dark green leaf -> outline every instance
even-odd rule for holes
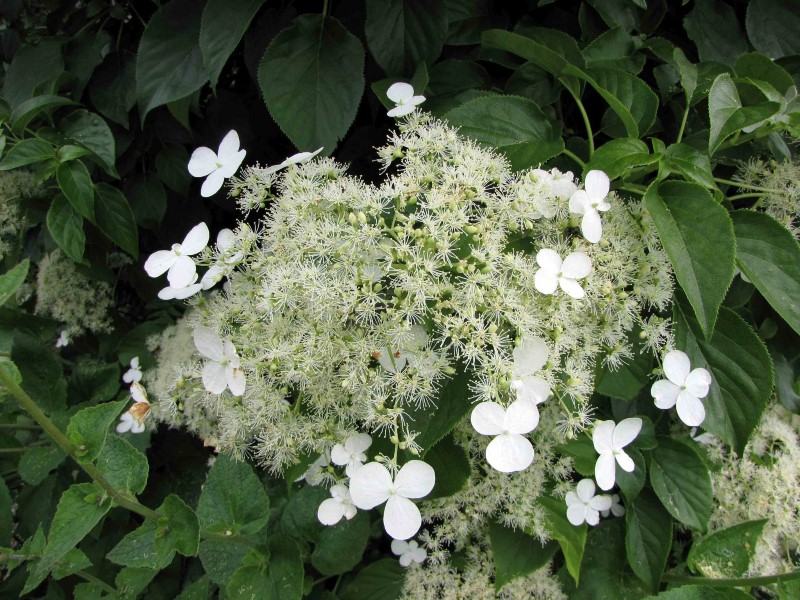
[[[740,590],[733,588],[713,587],[707,586],[685,585],[658,594],[658,600],[752,600],[753,596]],[[651,597],[655,600],[655,596]]]
[[[654,123],[659,102],[657,96],[644,81],[633,75],[622,70],[593,68],[588,71],[590,78],[584,78],[608,101],[616,121],[609,112],[604,119],[604,125],[608,122],[607,128],[613,137],[632,137],[643,136]],[[628,120],[628,115],[635,125],[636,129],[632,129]],[[621,114],[620,104],[626,114]]]
[[[156,548],[165,548],[167,552],[176,551],[185,556],[197,556],[199,541],[199,523],[195,512],[179,497],[171,493],[164,501],[158,511],[166,520],[165,524],[159,521],[155,539]],[[159,554],[164,553],[160,549]]]
[[[325,527],[320,534],[311,557],[311,565],[324,575],[338,575],[351,570],[360,563],[370,535],[370,518],[366,512],[358,512],[354,518],[349,520],[345,519],[333,526]]]
[[[506,584],[517,578],[527,576],[544,566],[552,558],[558,547],[556,543],[551,541],[543,545],[540,541],[520,530],[511,529],[490,521],[489,526],[489,535],[495,568],[495,591],[499,592]]]
[[[166,191],[161,181],[154,174],[146,177],[139,177],[134,180],[127,192],[137,225],[144,227],[155,228],[160,224],[166,212],[167,206],[167,196]]]
[[[744,33],[733,8],[720,0],[697,0],[691,12],[684,18],[684,27],[690,39],[696,44],[701,61],[716,61],[732,65],[737,57],[749,49]]]
[[[262,484],[249,465],[245,462],[238,462],[226,455],[220,455],[216,459],[208,474],[197,508],[197,515],[202,528],[224,533],[230,531],[234,534],[242,534],[249,535],[258,533],[266,524],[269,516],[269,500]]]
[[[736,61],[734,66],[737,76],[757,80],[765,81],[772,85],[780,94],[785,94],[788,89],[794,86],[794,82],[790,74],[783,68],[766,56],[757,52],[742,54]]]
[[[114,137],[106,122],[96,114],[80,109],[71,113],[60,123],[60,130],[66,136],[89,150],[98,158],[105,169],[113,175],[116,171],[114,166],[116,158]]]
[[[74,447],[77,455],[82,461],[92,462],[100,453],[104,445],[109,427],[114,423],[128,402],[128,399],[115,402],[110,402],[82,409],[71,418],[66,432],[67,436]]]
[[[396,600],[402,593],[405,574],[405,570],[401,567],[396,559],[384,558],[370,564],[360,570],[341,596],[342,600]]]
[[[707,153],[686,144],[671,144],[666,150],[662,159],[662,165],[667,169],[681,175],[688,181],[695,183],[712,190],[716,190],[716,186],[711,169],[710,159]]]
[[[32,98],[23,102],[15,108],[10,117],[12,128],[16,133],[21,133],[35,116],[44,111],[61,106],[70,105],[74,104],[74,101],[60,96],[50,95],[41,95]]]
[[[471,472],[470,462],[463,447],[455,443],[452,436],[447,436],[435,445],[425,455],[425,460],[434,470],[436,475],[434,488],[426,498],[430,499],[450,496],[461,490],[466,483]]]
[[[136,529],[126,535],[105,557],[113,563],[132,568],[164,569],[171,562],[175,554],[175,550],[164,544],[156,546],[156,536],[158,527],[156,521],[151,519],[146,521]]]
[[[75,262],[82,262],[85,244],[85,234],[83,230],[83,219],[72,206],[63,194],[57,194],[54,199],[47,214],[47,226],[52,237],[64,253]]]
[[[775,391],[777,398],[781,404],[794,413],[800,414],[800,397],[795,389],[795,383],[797,379],[795,368],[798,361],[796,356],[791,362],[782,354],[773,350],[770,353],[774,363],[775,373]]]
[[[282,529],[294,538],[307,541],[315,541],[323,527],[316,515],[320,504],[330,497],[328,490],[321,486],[304,485],[291,496],[283,511],[281,519]]]
[[[757,544],[768,519],[753,521],[747,521],[722,530],[717,531],[692,545],[687,560],[691,568],[706,577],[719,578],[731,578],[742,577],[747,574],[751,560],[755,554]]]
[[[672,521],[669,514],[665,511],[652,493],[648,492],[638,496],[636,500],[627,505],[625,519],[627,528],[626,535],[626,550],[629,564],[634,572],[653,592],[657,591],[666,565],[672,543]]]
[[[78,213],[90,221],[94,221],[94,189],[91,178],[84,164],[77,159],[60,165],[56,173],[56,177],[60,188],[64,195]]]
[[[18,168],[24,166],[41,162],[55,158],[56,154],[55,148],[50,144],[44,141],[37,139],[25,139],[13,145],[8,151],[0,163],[0,171],[4,171]]]
[[[193,0],[173,0],[160,8],[151,18],[141,38],[136,61],[136,78],[137,98],[140,109],[140,118],[142,122],[153,108],[184,97],[199,89],[209,78],[199,43],[201,32],[202,12]]]
[[[38,88],[49,88],[48,93],[53,91],[54,83],[64,71],[64,63],[62,53],[62,42],[50,39],[41,41],[37,44],[25,44],[14,55],[5,75],[2,95],[13,109],[34,96],[34,91]]]
[[[625,471],[617,463],[615,467],[615,481],[626,503],[631,503],[636,499],[644,486],[646,479],[646,474],[647,470],[646,463],[640,451],[634,447],[627,447],[626,452],[634,462],[635,466],[634,471],[630,472]],[[588,474],[593,476],[593,473]]]
[[[681,298],[675,306],[676,339],[678,347],[683,349],[689,355],[693,367],[704,367],[709,369],[712,375],[712,382],[709,394],[703,401],[706,408],[706,418],[702,426],[733,447],[736,453],[741,456],[747,441],[757,425],[769,399],[773,384],[773,369],[770,357],[762,341],[749,325],[731,310],[723,307],[712,338],[707,343],[703,338],[699,327],[689,311],[685,299]]]
[[[179,596],[177,596],[176,600],[207,600],[209,592],[209,578],[205,576],[201,577],[190,585],[185,587]]]
[[[299,149],[312,151],[322,146],[329,155],[346,133],[355,117],[364,87],[364,51],[360,41],[343,27],[335,18],[310,13],[296,18],[291,27],[278,34],[269,45],[259,67],[259,84],[269,112],[281,128]]]
[[[123,53],[110,53],[94,74],[89,84],[89,95],[94,106],[103,116],[121,125],[127,129],[129,125],[128,113],[136,105],[136,76],[134,59]]]
[[[73,574],[78,571],[86,569],[92,566],[91,562],[84,552],[77,548],[71,548],[52,570],[52,575],[54,579],[59,580]]]
[[[135,495],[141,494],[147,483],[149,467],[146,456],[134,447],[123,437],[116,435],[111,435],[106,440],[101,453],[96,460],[96,465],[105,476],[116,488]]]
[[[188,153],[183,146],[167,146],[159,152],[156,158],[156,171],[157,175],[166,186],[179,194],[186,195],[188,191],[192,178],[188,171],[187,166],[190,158]]]
[[[219,75],[228,59],[240,42],[253,18],[266,0],[208,0],[202,14],[199,43],[206,69],[210,78],[212,86],[216,86]]]
[[[712,198],[707,191],[695,184],[675,181],[667,181],[651,185],[645,196],[645,206],[652,217],[661,241],[673,267],[677,281],[686,294],[706,336],[711,337],[720,307],[734,274],[735,243],[731,221],[726,210]]]
[[[670,438],[661,437],[658,445],[652,452],[652,461],[650,467],[650,482],[660,501],[671,515],[686,526],[705,532],[711,512],[713,500],[710,475],[705,464],[694,448]]]
[[[66,385],[60,361],[51,344],[44,346],[29,335],[17,332],[14,336],[12,351],[12,359],[22,377],[21,387],[47,412],[60,411],[66,406]]]
[[[270,578],[265,570],[256,566],[245,565],[236,570],[226,587],[226,596],[232,600],[279,600],[270,589]]]
[[[605,32],[591,42],[583,51],[583,55],[589,68],[610,68],[623,70],[636,75],[641,71],[645,61],[644,54],[637,54],[637,45],[633,37],[622,28],[617,27]]]
[[[206,573],[211,580],[221,587],[225,588],[234,574],[241,565],[244,558],[248,551],[248,547],[241,544],[233,544],[229,542],[203,539],[199,547],[199,557]]]
[[[24,282],[28,274],[30,262],[29,259],[25,259],[19,263],[5,273],[0,276],[0,306],[3,306],[16,292]]]
[[[800,28],[800,12],[797,0],[785,0],[781,2],[775,2],[771,0],[751,0],[747,5],[746,26],[748,37],[755,48],[764,54],[773,59],[800,54],[800,41],[796,33]]]
[[[683,51],[679,48],[675,48],[673,52],[673,60],[678,70],[680,77],[681,86],[684,90],[686,97],[687,103],[690,103],[696,89],[698,81],[698,74],[697,67],[687,59]]]
[[[548,530],[552,538],[558,542],[564,555],[568,571],[578,586],[584,550],[586,541],[587,525],[575,526],[568,521],[566,515],[567,504],[562,500],[549,497],[539,497],[538,502],[543,510]]]
[[[648,382],[653,363],[653,355],[646,351],[635,354],[633,358],[629,360],[615,370],[601,364],[596,373],[595,384],[595,391],[603,395],[628,401],[633,400]]]
[[[100,183],[96,185],[97,199],[95,209],[96,223],[99,229],[112,241],[135,258],[138,257],[138,232],[131,208],[122,192],[116,188],[104,183]]]
[[[650,154],[647,145],[640,140],[632,138],[619,138],[605,143],[597,149],[584,169],[585,173],[591,170],[603,170],[612,180],[621,178],[628,174],[629,170],[633,167],[650,164],[658,161],[658,156]]]
[[[7,547],[10,545],[14,523],[13,522],[13,514],[12,510],[13,502],[7,485],[2,477],[0,477],[0,545]]]
[[[66,454],[58,446],[35,446],[27,449],[21,457],[17,467],[18,472],[23,481],[31,485],[38,485],[56,468],[65,460]]]
[[[597,453],[594,448],[592,440],[588,435],[580,434],[575,439],[569,440],[565,443],[557,446],[557,451],[570,457],[573,459],[573,469],[583,476],[590,477],[594,476]]]
[[[272,597],[278,600],[300,600],[303,594],[303,580],[304,570],[300,550],[295,541],[285,534],[279,534],[270,538],[268,545],[270,557],[268,571],[270,586],[267,591],[272,593]]]
[[[416,440],[422,449],[422,456],[436,444],[452,431],[455,426],[473,406],[470,400],[469,387],[469,377],[460,368],[457,373],[441,387],[435,406],[430,406],[424,409],[418,409],[410,410],[409,413],[420,433]]]
[[[782,316],[794,331],[800,334],[800,246],[792,233],[767,214],[760,212],[740,210],[732,212],[737,248],[737,257],[740,268],[774,309]]]

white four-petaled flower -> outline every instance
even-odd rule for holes
[[[603,171],[592,170],[587,173],[583,190],[577,190],[570,196],[569,207],[570,212],[582,215],[581,230],[586,240],[592,243],[596,243],[600,241],[602,234],[602,224],[599,212],[606,212],[612,207],[606,199],[609,192],[610,186],[609,178]]]
[[[141,382],[142,376],[142,372],[140,367],[139,360],[138,356],[134,356],[130,361],[130,368],[124,373],[122,378],[124,382],[128,384]]]
[[[567,517],[571,524],[578,526],[585,522],[593,526],[599,524],[599,515],[600,511],[609,510],[612,505],[612,499],[607,495],[595,495],[595,483],[590,479],[583,479],[577,484],[575,492],[571,491],[567,493],[565,499],[567,506]]]
[[[705,408],[700,399],[707,396],[712,380],[711,374],[704,368],[691,369],[690,361],[687,354],[679,350],[673,350],[666,354],[663,360],[663,369],[667,379],[655,382],[651,388],[651,394],[654,398],[656,406],[661,409],[669,409],[677,405],[677,412],[679,417],[686,425],[694,427],[698,426],[705,420]]]
[[[563,261],[557,252],[551,249],[541,249],[536,256],[536,260],[541,268],[535,273],[534,285],[539,292],[549,295],[554,293],[559,286],[565,292],[574,299],[582,299],[585,295],[585,291],[577,281],[586,277],[590,273],[592,265],[591,260],[587,255],[581,252],[574,252],[568,255]]]
[[[202,381],[206,390],[215,394],[220,394],[228,387],[234,396],[240,396],[245,392],[246,382],[244,374],[240,367],[240,359],[233,344],[227,340],[223,342],[217,334],[207,327],[201,326],[195,329],[194,336],[194,342],[198,351],[208,359],[202,371]]]
[[[293,155],[277,165],[272,166],[265,169],[265,173],[270,173],[275,172],[291,165],[304,163],[310,160],[324,149],[321,147],[313,152],[301,152]]]
[[[391,544],[391,549],[393,553],[399,557],[399,562],[402,567],[409,567],[412,562],[420,564],[424,562],[427,557],[427,553],[425,549],[419,546],[416,540],[405,541],[403,540],[393,540]]]
[[[353,503],[348,487],[343,484],[338,484],[331,487],[330,492],[332,497],[323,501],[318,508],[317,517],[322,524],[330,526],[337,524],[343,517],[350,521],[357,513],[356,507]]]
[[[68,346],[71,341],[66,330],[61,330],[59,337],[56,341],[55,346],[56,348],[60,348]]]
[[[539,421],[539,413],[535,404],[526,400],[516,400],[506,409],[494,402],[483,402],[474,408],[471,415],[471,423],[478,434],[496,436],[488,445],[486,451],[487,462],[496,470],[505,473],[509,473],[524,470],[533,462],[534,450],[530,441],[524,436],[536,428]]]
[[[334,445],[331,451],[331,461],[338,466],[346,466],[346,473],[348,477],[352,477],[355,472],[360,468],[367,459],[365,452],[372,443],[372,437],[362,432],[348,437],[344,444],[338,444]]]
[[[641,430],[643,422],[639,417],[624,419],[616,424],[612,420],[600,421],[596,422],[593,433],[593,445],[599,456],[595,466],[595,478],[599,487],[604,490],[609,490],[615,485],[615,471],[617,462],[625,472],[631,472],[636,468],[633,459],[622,449],[635,439]]]
[[[150,255],[145,263],[144,267],[149,276],[155,278],[166,272],[170,287],[178,289],[192,285],[196,274],[196,265],[190,257],[202,251],[208,243],[209,237],[209,230],[205,223],[201,223],[192,228],[181,244],[173,244],[170,250],[159,250]]]
[[[364,465],[356,471],[350,481],[350,491],[353,502],[357,508],[367,511],[386,502],[383,520],[385,530],[392,538],[405,540],[414,536],[421,526],[421,516],[419,508],[410,500],[427,496],[435,485],[435,472],[431,466],[421,460],[411,460],[399,470],[394,478],[382,463],[372,462]]]
[[[549,355],[549,350],[543,339],[536,337],[528,337],[522,339],[521,343],[513,351],[514,368],[511,386],[515,391],[517,400],[526,400],[532,403],[538,414],[537,405],[545,401],[551,393],[549,382],[534,374],[542,369],[547,362]]]
[[[611,499],[611,504],[610,508],[605,510],[601,510],[601,516],[605,518],[609,516],[610,514],[616,517],[620,517],[624,516],[626,511],[625,507],[621,503],[619,494],[615,494],[606,496]]]
[[[387,97],[397,105],[388,111],[387,115],[391,117],[399,117],[407,115],[414,111],[418,105],[427,99],[423,96],[418,96],[414,95],[414,89],[410,84],[402,82],[398,82],[391,85],[386,92]]]
[[[140,383],[133,383],[130,387],[130,393],[134,403],[128,410],[120,416],[120,422],[115,429],[119,433],[124,433],[129,431],[134,434],[143,432],[145,428],[144,424],[144,420],[150,412],[150,406],[145,389]]]
[[[231,130],[223,139],[216,153],[208,147],[199,147],[193,153],[188,164],[188,170],[193,177],[206,177],[201,189],[201,196],[206,197],[214,195],[222,186],[225,179],[233,176],[246,156],[246,150],[240,150],[240,141],[236,130]]]

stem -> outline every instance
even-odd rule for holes
[[[749,189],[762,192],[769,193],[784,193],[784,191],[775,189],[761,187],[748,184],[742,182],[738,182],[721,178],[714,177],[715,182],[734,186],[740,189]]]
[[[213,532],[206,530],[201,530],[199,535],[203,538],[216,541],[222,541],[235,543],[251,547],[257,547],[258,544],[246,538],[238,536],[221,534],[222,533]]]
[[[17,430],[33,430],[37,431],[41,430],[41,426],[34,424],[28,424],[6,423],[0,423],[0,430],[4,429]]]
[[[587,138],[589,145],[589,150],[590,160],[595,150],[592,128],[588,116],[584,107],[579,97],[570,91],[574,99],[583,119],[587,133]]]
[[[328,17],[329,0],[324,0],[323,3],[323,8],[322,13],[323,17]]]
[[[115,596],[118,595],[118,591],[114,588],[100,579],[93,575],[85,571],[81,570],[74,573],[74,574],[93,584],[101,589],[106,592]]]
[[[629,185],[627,186],[619,186],[615,189],[634,193],[640,195],[644,195],[645,191],[636,187]]]
[[[568,149],[564,148],[561,153],[567,156],[575,162],[582,168],[586,168],[586,163],[575,154]]]
[[[684,112],[679,130],[676,141],[676,143],[680,143],[682,139],[687,121],[688,115],[690,109],[690,105],[688,99],[687,100],[686,107]]]
[[[14,448],[0,448],[0,455],[7,454],[23,453],[24,452],[29,448],[27,447],[18,447]]]
[[[736,195],[726,197],[729,201],[733,201],[742,199],[751,198],[759,198],[763,197],[763,193],[745,193]]]
[[[781,581],[800,579],[800,569],[792,572],[767,576],[763,576],[738,578],[711,578],[665,573],[662,578],[663,582],[681,583],[722,587],[748,587],[772,584]]]

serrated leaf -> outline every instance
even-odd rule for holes
[[[590,170],[601,170],[606,173],[611,180],[622,178],[633,167],[651,164],[658,161],[658,156],[650,154],[647,146],[642,140],[631,138],[620,138],[608,141],[597,149],[584,169],[584,175]]]
[[[782,95],[794,85],[794,81],[789,73],[782,67],[765,55],[755,52],[740,55],[733,68],[739,77],[765,81],[770,84]]]
[[[39,95],[23,102],[13,110],[10,119],[13,131],[18,134],[24,130],[33,118],[41,112],[61,106],[72,105],[76,103],[72,100],[64,97],[53,95]]]
[[[697,46],[701,61],[716,61],[731,65],[738,56],[749,49],[744,33],[733,8],[720,0],[698,0],[691,11],[684,19],[683,23],[688,36]]]
[[[737,248],[737,261],[741,269],[778,314],[785,320],[794,331],[800,334],[800,246],[793,234],[766,213],[742,210],[732,212]]]
[[[197,508],[197,515],[202,528],[217,532],[230,531],[234,534],[252,535],[257,533],[266,525],[269,515],[269,500],[262,484],[249,465],[245,462],[237,461],[227,455],[219,455],[209,472],[201,494]]]
[[[196,514],[181,498],[174,494],[170,494],[164,501],[157,512],[166,518],[166,523],[162,524],[160,519],[155,539],[156,548],[162,547],[176,551],[185,556],[197,556],[199,541],[199,522]]]
[[[0,276],[0,307],[4,305],[16,292],[23,283],[27,277],[29,269],[30,261],[26,258]]]
[[[78,571],[86,569],[92,566],[92,563],[83,551],[77,548],[72,548],[60,559],[52,571],[52,575],[54,579],[59,580],[73,574]]]
[[[121,125],[127,130],[129,126],[129,113],[136,103],[136,82],[135,57],[130,57],[127,53],[111,52],[104,60],[94,73],[88,87],[88,93],[94,107],[105,117]]]
[[[342,596],[342,600],[396,600],[402,593],[405,574],[405,570],[399,564],[397,560],[385,558],[369,564],[358,572]]]
[[[666,437],[661,437],[657,446],[652,452],[652,460],[650,466],[650,480],[652,487],[662,504],[673,517],[688,527],[705,532],[712,507],[713,499],[710,475],[704,462],[693,448],[685,444]]]
[[[5,171],[49,160],[55,158],[56,152],[54,146],[44,141],[37,139],[26,139],[14,144],[8,151],[0,162],[0,171]]]
[[[364,512],[358,512],[356,516],[349,520],[343,519],[334,526],[325,527],[320,534],[314,548],[311,558],[311,565],[325,576],[338,575],[351,570],[361,561],[369,539],[371,529],[369,515]]]
[[[573,469],[583,476],[590,477],[594,476],[597,453],[595,449],[591,438],[585,434],[580,434],[576,438],[559,445],[556,448],[559,453],[567,455],[573,459]]]
[[[92,462],[100,453],[106,440],[109,427],[115,422],[129,400],[122,400],[115,402],[110,402],[95,406],[85,408],[77,412],[70,420],[66,434],[71,443],[75,448],[76,455],[83,461]]]
[[[54,446],[35,446],[27,449],[21,457],[17,467],[18,472],[22,480],[31,485],[38,485],[56,468],[64,461],[66,455],[61,448]]]
[[[434,488],[426,498],[431,499],[451,496],[461,490],[467,482],[471,472],[470,463],[464,448],[454,442],[453,437],[449,435],[435,445],[430,451],[425,454],[425,460],[434,470],[436,475]]]
[[[684,90],[686,97],[687,103],[690,103],[698,83],[698,74],[696,65],[692,64],[686,57],[683,51],[679,48],[675,48],[673,52],[673,60],[677,68],[680,75],[680,80],[681,86]]]
[[[205,572],[212,581],[221,587],[225,588],[238,568],[242,565],[242,561],[248,551],[248,547],[241,544],[234,544],[224,541],[203,539],[200,544],[198,554]]]
[[[758,542],[768,519],[753,521],[747,521],[722,530],[717,531],[707,537],[693,543],[688,556],[687,561],[691,568],[706,577],[717,578],[731,578],[742,577],[747,574],[751,560],[755,554]]]
[[[686,144],[679,143],[668,146],[662,158],[662,164],[668,170],[682,175],[687,181],[699,184],[713,191],[717,189],[712,173],[710,159],[707,153]]]
[[[283,530],[296,539],[307,541],[315,541],[323,527],[316,515],[320,504],[330,496],[329,492],[321,486],[305,485],[292,494],[281,515],[281,525]]]
[[[633,571],[653,592],[657,591],[666,565],[672,543],[672,521],[670,516],[651,492],[641,494],[631,503],[626,506],[626,549],[628,561]]]
[[[495,567],[495,579],[494,583],[495,591],[499,592],[509,582],[520,577],[527,576],[544,566],[552,558],[558,547],[556,543],[551,541],[543,545],[539,540],[518,529],[511,529],[491,521],[488,529],[492,555]]]
[[[335,19],[316,14],[298,16],[291,27],[278,34],[269,45],[259,67],[259,84],[269,112],[281,128],[300,150],[314,151],[321,146],[324,154],[330,154],[347,132],[355,117],[364,89],[364,51],[360,41]]]
[[[800,41],[796,33],[800,28],[800,16],[796,0],[791,0],[787,2],[774,2],[770,0],[751,0],[747,5],[746,24],[747,33],[751,42],[756,49],[773,59],[800,54]]]
[[[558,542],[564,555],[567,568],[577,586],[580,582],[580,574],[587,533],[587,525],[575,526],[570,523],[566,516],[566,503],[562,500],[549,497],[540,497],[537,501],[543,510],[548,530],[552,538]]]
[[[100,182],[96,187],[97,199],[95,207],[96,224],[101,231],[112,241],[136,259],[138,256],[138,232],[133,214],[129,204],[123,193],[113,186]]]
[[[146,486],[148,478],[149,466],[146,456],[121,436],[111,434],[106,440],[101,453],[97,458],[96,465],[110,483],[117,489],[136,495],[140,494]]]
[[[72,206],[63,194],[57,194],[53,200],[46,217],[48,231],[61,249],[69,258],[76,262],[82,262],[86,238],[83,229],[83,219]]]
[[[143,567],[123,567],[117,574],[115,578],[115,584],[117,591],[123,598],[133,600],[148,586],[158,572],[154,569]]]
[[[620,69],[636,75],[641,71],[645,61],[645,55],[637,53],[637,45],[632,36],[621,27],[615,27],[601,34],[583,49],[583,55],[586,60],[587,66],[591,68],[611,68]]]
[[[203,58],[212,86],[216,86],[219,75],[228,59],[240,42],[254,17],[266,0],[208,0],[203,10],[200,30],[199,43]]]
[[[69,114],[60,124],[60,131],[69,138],[92,152],[99,160],[101,164],[109,174],[116,176],[115,165],[116,153],[114,136],[107,124],[100,116],[83,109],[79,109]]]
[[[616,102],[624,108],[626,115],[621,115],[619,106],[608,102],[617,119],[617,124],[621,121],[622,127],[615,123],[614,119],[610,118],[610,114],[604,118],[604,127],[614,137],[642,137],[654,123],[659,103],[657,96],[644,81],[627,72],[615,69],[603,69],[593,68],[588,70],[589,78],[585,79],[609,102],[609,96],[614,98]],[[628,114],[637,128],[632,129],[627,118]]]
[[[175,554],[175,550],[163,545],[156,547],[157,523],[151,519],[145,521],[136,529],[129,533],[113,548],[107,553],[106,558],[116,564],[134,568],[146,568],[159,570],[165,568],[172,560]]]
[[[90,221],[94,221],[94,189],[90,175],[84,164],[78,160],[74,160],[60,164],[56,172],[56,178],[60,188],[66,198],[77,212]]]
[[[696,184],[674,181],[651,184],[644,198],[644,203],[653,220],[660,239],[673,267],[677,281],[686,294],[705,335],[709,338],[713,332],[718,312],[734,274],[735,243],[732,224],[727,212],[706,190]]]

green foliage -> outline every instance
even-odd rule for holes
[[[584,553],[588,526],[584,524],[577,526],[572,525],[566,518],[566,505],[563,501],[548,497],[541,497],[538,502],[545,514],[545,518],[550,535],[558,542],[564,556],[567,570],[577,586],[580,582],[581,564]]]
[[[47,214],[47,227],[52,237],[64,253],[75,262],[82,262],[85,248],[86,238],[83,227],[83,219],[69,202],[64,195],[57,195],[53,201]]]
[[[405,571],[395,559],[381,559],[368,565],[357,573],[342,595],[342,600],[396,600],[400,595],[402,590]]]
[[[425,460],[434,470],[436,474],[435,486],[428,497],[433,498],[451,496],[461,490],[466,484],[470,475],[470,463],[464,448],[455,443],[452,436],[447,436],[439,442],[425,454]]]
[[[98,199],[96,206],[96,218],[99,229],[110,239],[134,257],[138,257],[138,238],[135,220],[129,204],[126,198],[117,188],[101,183],[96,188]]]
[[[489,523],[489,534],[495,567],[495,589],[498,593],[507,583],[519,577],[526,576],[543,567],[552,557],[557,549],[557,545],[552,541],[546,544],[542,544],[536,539],[522,531],[508,528],[496,523]]]
[[[29,271],[30,261],[27,258],[0,276],[0,307],[11,299],[25,280]]]
[[[664,510],[656,497],[650,493],[639,495],[633,502],[629,502],[625,513],[626,529],[626,538],[625,543],[628,561],[635,574],[653,591],[657,591],[665,568],[672,543],[672,521],[669,514]]]
[[[371,528],[368,513],[360,512],[351,520],[344,519],[333,526],[324,528],[318,538],[311,556],[311,565],[324,575],[337,575],[351,570],[361,562],[363,554],[369,540]]]
[[[691,549],[687,559],[691,568],[707,577],[725,577],[732,578],[744,576],[747,572],[762,532],[768,520],[749,521],[718,531],[694,544]]]
[[[66,455],[60,448],[53,446],[35,446],[27,449],[21,457],[17,467],[18,472],[23,481],[31,485],[38,485],[47,478],[48,475],[64,461]]]
[[[123,408],[128,403],[127,399],[116,402],[111,402],[85,408],[81,410],[72,417],[67,428],[67,436],[74,448],[75,453],[82,461],[92,461],[99,455],[104,445],[109,427],[116,421]]]
[[[149,467],[146,456],[123,438],[116,435],[112,435],[107,438],[100,454],[96,460],[96,465],[110,483],[117,489],[135,495],[142,493],[146,487]]]
[[[57,169],[56,176],[60,189],[75,210],[82,216],[90,221],[94,221],[94,190],[89,173],[84,164],[78,160],[62,163]]]

